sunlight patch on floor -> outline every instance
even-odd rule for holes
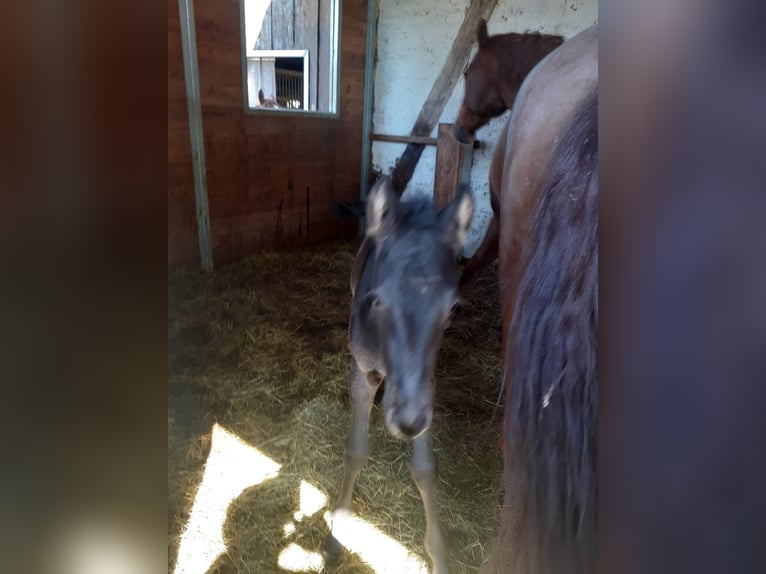
[[[292,572],[314,572],[321,571],[324,565],[324,558],[320,553],[308,551],[293,542],[280,553],[278,560],[278,565],[285,570]]]
[[[300,508],[294,515],[295,521],[301,521],[302,519],[313,515],[323,508],[327,503],[327,496],[318,489],[304,480],[300,482]]]
[[[332,527],[333,535],[347,550],[359,556],[362,560],[373,568],[377,574],[428,574],[427,566],[421,559],[409,551],[402,545],[367,522],[358,517],[352,515],[326,512],[324,518],[328,525]]]
[[[230,504],[246,489],[278,476],[282,466],[216,423],[212,430],[211,447],[202,480],[196,495],[188,522],[181,536],[174,574],[206,574],[219,556],[226,551],[223,535],[223,529]],[[323,516],[329,527],[335,522],[333,533],[337,540],[350,552],[355,554],[378,574],[428,574],[426,563],[401,544],[361,518],[351,515],[334,516],[327,510]],[[299,509],[293,514],[294,522],[289,522],[283,526],[284,538],[289,539],[297,530],[297,524],[319,512],[328,505],[327,495],[306,480],[301,480],[299,488]],[[303,548],[296,543],[287,541],[287,545],[278,555],[277,564],[284,570],[292,572],[314,572],[323,570],[324,560],[322,554]]]
[[[187,525],[182,535],[174,574],[205,574],[215,561],[226,549],[223,537],[223,527],[229,505],[246,489],[277,476],[281,466],[216,423],[212,430],[211,446],[202,481],[197,492]]]

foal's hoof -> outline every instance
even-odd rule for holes
[[[323,546],[323,551],[327,558],[332,560],[339,558],[343,550],[342,544],[330,533],[327,537]]]

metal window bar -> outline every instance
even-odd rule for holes
[[[303,109],[304,79],[303,73],[291,70],[277,69],[276,74],[277,103],[281,107],[295,109]]]

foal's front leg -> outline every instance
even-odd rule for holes
[[[355,361],[352,361],[349,389],[352,406],[352,420],[350,432],[347,440],[344,464],[344,476],[341,490],[333,511],[333,529],[337,520],[341,520],[351,514],[352,505],[351,501],[353,489],[357,478],[370,453],[369,440],[369,431],[370,415],[375,395],[380,383],[380,379],[373,379],[369,381],[359,368]],[[338,555],[343,548],[331,531],[325,543],[325,551],[331,555]]]
[[[439,522],[436,489],[436,468],[432,445],[431,432],[428,430],[413,441],[413,447],[411,463],[411,473],[423,501],[426,523],[425,546],[427,552],[433,563],[433,574],[447,574],[446,559],[443,541]]]

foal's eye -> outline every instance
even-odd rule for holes
[[[461,301],[457,301],[452,304],[449,314],[449,319],[451,320],[459,311],[462,307],[463,306]]]

